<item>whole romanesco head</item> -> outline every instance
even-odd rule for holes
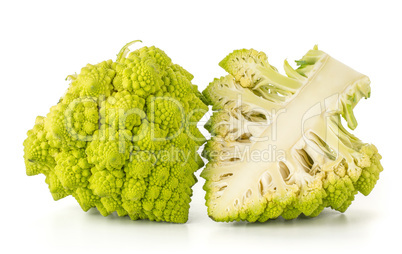
[[[343,212],[349,207],[358,191],[367,196],[374,187],[383,168],[380,163],[381,156],[374,145],[363,142],[347,131],[341,124],[342,116],[351,130],[358,126],[352,110],[360,99],[370,97],[370,82],[368,78],[331,57],[316,47],[297,62],[299,68],[293,69],[286,60],[284,66],[286,76],[279,73],[277,69],[268,63],[267,57],[264,53],[251,49],[236,50],[221,61],[220,66],[230,74],[212,81],[203,93],[215,112],[206,126],[213,136],[206,145],[203,154],[210,161],[200,175],[205,178],[206,201],[209,216],[217,221],[232,221],[236,220],[263,221],[281,216],[286,219],[296,218],[302,213],[307,216],[317,216],[326,207]]]
[[[202,95],[191,82],[193,76],[179,65],[173,64],[170,58],[161,50],[155,47],[144,47],[129,54],[128,43],[119,53],[116,61],[108,60],[95,65],[88,64],[78,74],[67,76],[71,83],[66,93],[56,105],[52,107],[46,117],[38,116],[33,129],[29,130],[24,145],[24,156],[27,175],[44,174],[51,193],[55,201],[72,194],[84,211],[96,207],[102,215],[106,216],[114,212],[121,216],[129,215],[132,220],[143,219],[181,223],[187,222],[192,187],[196,182],[194,172],[204,164],[196,151],[206,140],[195,125],[209,108],[203,103]]]

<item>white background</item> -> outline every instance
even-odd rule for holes
[[[0,253],[10,253],[20,251],[47,253],[58,251],[85,253],[95,251],[99,253],[165,251],[173,252],[188,251],[212,252],[216,250],[226,253],[243,250],[250,253],[321,252],[344,252],[385,251],[397,246],[400,238],[401,218],[401,118],[402,67],[401,8],[396,1],[258,1],[245,0],[241,1],[200,1],[196,3],[188,1],[125,1],[2,1],[0,5],[0,71],[1,75],[0,124],[1,171],[0,184],[0,232]],[[173,60],[195,75],[194,82],[203,90],[212,79],[225,74],[217,63],[234,49],[250,47],[266,52],[270,62],[281,70],[282,60],[297,60],[316,44],[332,56],[370,77],[372,84],[372,97],[359,103],[355,112],[359,125],[354,133],[364,141],[375,143],[383,157],[382,163],[385,169],[374,191],[367,198],[360,194],[344,215],[329,209],[315,219],[303,218],[291,221],[279,219],[265,223],[216,223],[207,216],[202,187],[204,180],[200,178],[195,186],[188,222],[183,225],[132,220],[115,216],[104,218],[95,211],[83,212],[71,196],[57,202],[52,200],[43,176],[29,177],[25,175],[22,144],[37,115],[45,115],[67,88],[66,76],[79,71],[84,65],[114,58],[124,43],[140,38],[146,46],[155,45],[165,51]]]

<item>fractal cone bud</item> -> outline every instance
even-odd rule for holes
[[[179,65],[173,64],[170,58],[161,50],[153,46],[141,48],[130,53],[128,48],[133,42],[126,45],[117,56],[117,61],[108,60],[95,65],[89,64],[82,68],[81,72],[67,77],[71,82],[66,93],[56,105],[52,107],[46,117],[38,116],[33,129],[28,131],[28,137],[24,142],[24,156],[27,175],[44,174],[52,196],[56,201],[71,194],[85,212],[95,206],[102,215],[106,216],[114,212],[121,216],[129,215],[132,220],[143,219],[181,223],[187,222],[189,207],[192,194],[192,187],[197,181],[193,173],[204,165],[196,150],[206,141],[196,126],[198,122],[208,110],[202,95],[191,81],[194,77]]]

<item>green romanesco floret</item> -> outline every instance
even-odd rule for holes
[[[204,165],[196,150],[206,141],[196,126],[198,122],[208,110],[204,97],[191,82],[193,76],[179,65],[172,63],[171,59],[161,50],[155,47],[144,47],[129,53],[128,43],[119,53],[116,61],[108,60],[95,65],[88,64],[79,73],[67,77],[71,82],[67,92],[45,117],[37,117],[34,127],[27,132],[28,136],[24,143],[24,156],[27,175],[44,174],[51,193],[55,201],[72,194],[84,211],[96,207],[104,217],[115,212],[120,216],[128,215],[132,220],[143,219],[181,223],[187,222],[192,186],[197,182],[193,173]]]
[[[367,77],[355,71],[314,47],[300,60],[295,62],[300,66],[295,70],[285,60],[284,68],[287,76],[280,74],[276,68],[269,64],[265,54],[252,49],[236,50],[219,63],[230,75],[213,80],[203,92],[206,100],[215,111],[205,127],[213,135],[204,148],[203,155],[210,160],[201,175],[205,180],[206,200],[209,216],[217,221],[227,221],[242,220],[261,222],[281,216],[286,219],[293,219],[302,214],[313,217],[319,215],[324,208],[328,207],[343,212],[349,207],[358,191],[367,196],[374,187],[383,168],[380,163],[381,156],[374,145],[363,142],[347,131],[341,124],[341,116],[345,119],[349,128],[354,129],[358,126],[352,110],[360,100],[370,96],[370,82]]]

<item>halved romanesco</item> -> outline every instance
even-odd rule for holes
[[[197,152],[198,147],[206,141],[196,125],[208,108],[201,100],[202,96],[191,82],[193,76],[180,66],[172,63],[170,58],[160,49],[153,47],[144,47],[129,54],[128,43],[119,53],[116,61],[108,60],[95,65],[89,64],[81,70],[80,74],[67,76],[72,81],[66,93],[45,117],[37,116],[34,128],[28,131],[28,137],[24,142],[26,171],[28,175],[44,174],[51,193],[54,199],[58,200],[69,195],[73,195],[85,212],[94,206],[105,216],[115,212],[120,216],[129,215],[133,220],[144,219],[182,223],[187,222],[190,199],[192,192],[191,188],[197,181],[193,173],[204,165]]]
[[[209,216],[218,221],[246,220],[251,221],[264,221],[281,216],[286,219],[296,218],[302,213],[308,216],[317,216],[326,206],[344,212],[350,205],[358,191],[366,195],[370,193],[379,177],[382,167],[380,163],[381,158],[374,145],[364,143],[347,131],[341,124],[341,116],[346,120],[349,128],[355,129],[357,123],[353,114],[353,109],[360,99],[370,97],[370,82],[368,78],[346,66],[315,47],[306,54],[300,61],[296,61],[299,66],[295,71],[285,60],[284,68],[287,76],[280,74],[277,69],[268,63],[266,55],[255,50],[236,50],[219,63],[230,74],[212,81],[203,93],[215,112],[205,127],[212,133],[212,138],[205,146],[204,154],[210,161],[201,175],[205,180],[206,200]]]

